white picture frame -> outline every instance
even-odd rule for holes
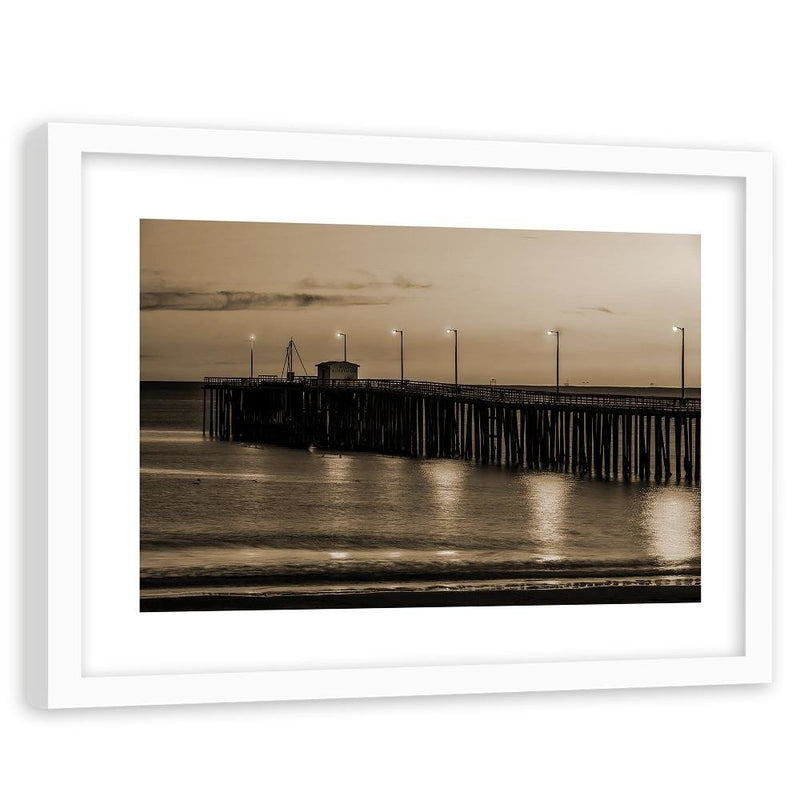
[[[27,570],[28,693],[31,704],[45,708],[448,694],[768,682],[771,678],[772,382],[772,162],[766,153],[311,134],[69,124],[48,124],[31,134],[28,148],[27,469]],[[683,653],[670,657],[613,657],[526,660],[498,659],[496,652],[473,656],[469,663],[385,658],[358,664],[358,656],[323,667],[313,662],[255,668],[249,663],[220,670],[197,662],[163,669],[87,669],[87,638],[97,594],[87,589],[96,561],[86,552],[90,540],[85,535],[86,503],[102,503],[83,463],[83,453],[95,419],[86,413],[92,390],[83,379],[87,362],[84,317],[92,300],[91,273],[85,269],[87,227],[84,166],[87,158],[98,155],[235,161],[239,163],[378,165],[551,174],[731,179],[740,184],[744,202],[739,219],[743,252],[744,308],[728,309],[744,332],[736,341],[710,345],[727,351],[703,353],[705,395],[706,358],[734,358],[743,363],[744,397],[727,398],[743,406],[741,439],[744,458],[743,549],[740,601],[742,646],[730,654]],[[438,609],[468,628],[477,609]],[[202,612],[182,615],[186,624],[202,631]],[[725,453],[704,456],[704,476],[714,458],[725,459]],[[288,614],[297,612],[233,612],[233,614]],[[226,625],[226,612],[219,612],[215,625]],[[703,293],[715,292],[703,277]],[[138,296],[128,298],[138,311]]]

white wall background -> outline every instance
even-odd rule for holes
[[[800,129],[796,99],[796,27],[783,2],[705,3],[571,2],[417,3],[204,2],[60,3],[31,0],[6,7],[3,17],[0,221],[5,386],[0,417],[4,422],[3,508],[6,518],[0,538],[0,763],[0,792],[9,797],[491,797],[557,792],[559,797],[598,795],[665,797],[786,796],[796,784],[797,632],[799,537],[789,501],[798,433],[790,425],[796,379],[789,324],[797,296]],[[20,397],[23,245],[23,149],[26,132],[44,121],[105,122],[773,150],[776,158],[776,318],[778,373],[776,388],[776,670],[772,686],[293,704],[42,712],[28,708],[23,697],[22,552]]]

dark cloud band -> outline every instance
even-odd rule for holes
[[[202,311],[224,311],[305,308],[316,306],[340,306],[387,305],[392,301],[390,297],[371,297],[347,295],[334,295],[310,293],[267,293],[224,291],[212,292],[152,291],[140,293],[140,311],[171,310]]]

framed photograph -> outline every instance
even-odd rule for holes
[[[36,130],[29,142],[28,475],[28,673],[30,702],[47,708],[767,682],[771,672],[771,157],[765,153],[58,124]]]

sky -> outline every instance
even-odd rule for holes
[[[680,337],[671,326],[686,327],[686,386],[700,387],[700,236],[693,235],[163,220],[140,220],[140,380],[199,381],[205,376],[248,376],[250,336],[254,336],[255,373],[280,374],[289,337],[293,337],[308,373],[314,373],[314,363],[342,358],[340,331],[347,332],[348,360],[358,362],[363,378],[400,377],[399,339],[391,330],[404,329],[406,379],[453,381],[453,337],[446,328],[459,329],[459,382],[546,385],[555,383],[555,337],[545,335],[548,329],[560,330],[561,384],[609,386],[680,386]]]

